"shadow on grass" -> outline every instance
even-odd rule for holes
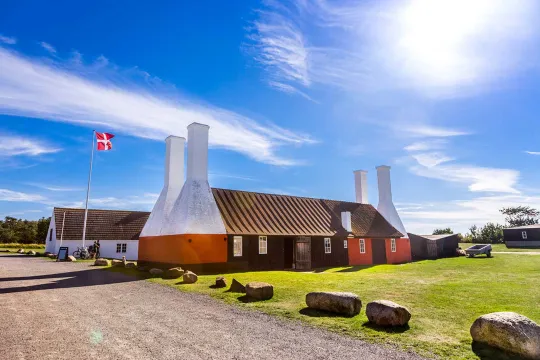
[[[368,328],[379,332],[383,332],[391,334],[394,333],[403,333],[409,330],[411,328],[408,324],[404,326],[392,327],[386,327],[373,324],[368,321],[363,324],[362,323],[362,327]]]
[[[260,302],[267,301],[265,300],[260,300],[250,297],[246,295],[243,295],[239,297],[236,299],[243,303],[247,303]]]
[[[486,344],[475,342],[473,341],[471,345],[473,352],[477,355],[479,359],[484,360],[519,360],[523,358],[515,354],[508,353],[498,349],[492,347]]]
[[[356,266],[351,266],[351,267],[336,271],[339,272],[356,272],[368,269],[377,265],[358,265]]]
[[[313,317],[331,317],[346,318],[355,317],[353,316],[349,316],[342,314],[340,314],[314,309],[307,307],[300,310],[299,313],[306,316]]]
[[[214,284],[212,285],[210,285],[209,288],[214,289],[225,289],[226,287],[227,286],[223,287],[225,286],[218,286]],[[229,292],[231,291],[226,291]]]

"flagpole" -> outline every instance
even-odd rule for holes
[[[91,183],[92,167],[93,163],[94,147],[94,141],[96,136],[95,134],[95,130],[93,130],[92,141],[92,147],[90,163],[88,181],[87,190],[86,201],[84,219],[83,231],[82,240],[82,247],[84,248],[85,244],[86,230],[88,211],[88,206],[90,189]]]

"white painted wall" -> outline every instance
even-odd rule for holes
[[[115,258],[120,259],[124,256],[126,256],[126,259],[136,261],[138,258],[138,240],[100,240],[100,256],[106,258]],[[82,246],[82,240],[63,240],[61,245],[61,241],[57,239],[54,253],[58,253],[60,246],[67,246],[70,256],[77,248]],[[116,247],[118,243],[126,243],[127,245],[126,253],[116,253]],[[84,245],[88,246],[93,245],[94,241],[92,240],[86,240]]]
[[[51,219],[49,228],[47,234],[45,251],[47,252],[56,253],[55,251],[56,241],[56,236],[55,221],[54,210]],[[53,230],[52,235],[52,239],[50,238],[51,230],[52,229]]]

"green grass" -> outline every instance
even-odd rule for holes
[[[274,298],[264,302],[243,303],[238,299],[240,294],[227,293],[224,289],[210,289],[216,276],[200,276],[197,284],[187,285],[177,284],[181,280],[148,279],[150,281],[175,287],[183,291],[203,293],[241,307],[259,310],[269,314],[299,320],[337,332],[376,343],[395,345],[403,349],[409,349],[426,356],[438,356],[445,359],[478,359],[471,349],[470,326],[477,317],[483,314],[499,311],[516,311],[540,323],[540,307],[536,306],[540,301],[540,259],[534,256],[495,255],[495,258],[452,258],[433,261],[423,261],[401,265],[384,265],[369,267],[353,267],[335,268],[307,273],[279,271],[224,274],[229,284],[234,277],[244,284],[251,281],[263,281],[274,285]],[[349,291],[359,295],[363,303],[363,309],[360,315],[350,318],[328,316],[312,317],[299,313],[305,306],[305,294],[312,291]],[[366,327],[367,319],[364,309],[367,303],[377,299],[388,299],[407,306],[413,314],[408,330],[394,333]],[[135,272],[124,269],[115,269],[116,271]]]
[[[507,248],[505,244],[492,244],[492,251],[495,252],[540,252],[540,248]],[[460,243],[459,246],[464,250],[474,245],[475,244],[467,243]]]
[[[16,250],[20,248],[32,250],[38,249],[40,250],[44,250],[46,246],[45,244],[29,244],[9,243],[0,243],[0,249],[14,249]]]

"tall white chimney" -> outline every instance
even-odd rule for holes
[[[208,158],[209,126],[197,123],[193,123],[188,126],[188,152],[186,181],[178,198],[175,203],[170,215],[167,220],[166,235],[185,234],[225,234],[226,232],[222,218],[214,198],[208,180]]]
[[[407,233],[398,213],[393,203],[390,176],[390,166],[383,165],[377,167],[378,188],[379,196],[379,201],[377,209],[385,219],[405,237],[407,237]]]
[[[182,137],[170,136],[165,139],[166,146],[164,185],[150,216],[141,233],[140,237],[154,236],[158,236],[162,234],[163,228],[176,200],[180,194],[184,181],[184,152],[186,139]]]
[[[352,223],[351,212],[347,211],[343,212],[341,212],[341,219],[342,225],[345,230],[349,232],[352,232]]]
[[[357,203],[365,204],[369,204],[368,197],[367,170],[355,170],[354,173],[356,200]]]

